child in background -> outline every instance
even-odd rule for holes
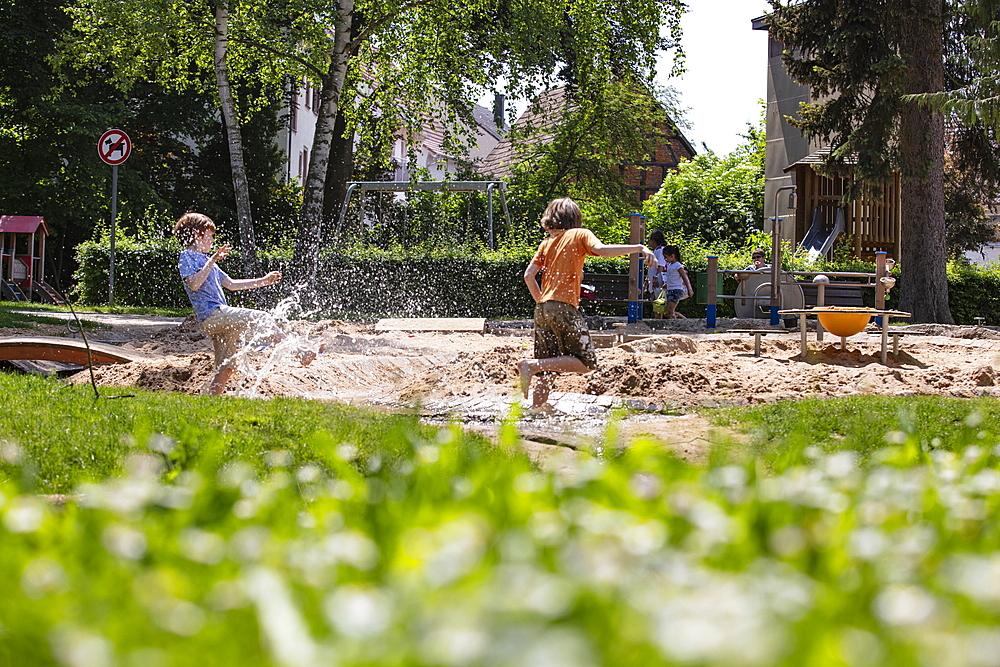
[[[648,245],[653,251],[656,261],[647,265],[647,292],[655,299],[661,286],[660,277],[660,272],[665,264],[663,253],[663,249],[666,245],[665,236],[661,230],[657,229],[651,232],[649,236]]]
[[[666,264],[661,273],[662,284],[666,290],[666,319],[686,318],[676,310],[677,304],[682,300],[694,294],[688,275],[681,262],[680,249],[674,245],[664,246],[663,253]]]
[[[611,257],[642,253],[646,262],[652,263],[656,261],[652,252],[644,245],[605,245],[589,230],[582,228],[582,214],[577,204],[567,197],[551,201],[541,218],[541,228],[548,233],[524,273],[524,280],[536,304],[534,316],[534,358],[521,360],[518,365],[521,392],[528,399],[533,377],[541,373],[532,396],[532,407],[538,408],[547,401],[553,381],[552,374],[560,372],[588,373],[597,367],[596,356],[587,325],[578,308],[584,260],[587,255]],[[535,278],[539,271],[543,271],[541,288]]]
[[[214,222],[203,214],[189,212],[183,215],[174,226],[174,234],[185,248],[181,251],[178,264],[185,290],[194,309],[202,331],[213,340],[216,372],[203,389],[203,393],[221,395],[235,370],[239,354],[251,343],[277,344],[287,337],[271,315],[265,311],[228,306],[222,288],[230,290],[244,290],[273,284],[281,280],[281,272],[273,271],[260,278],[236,280],[230,277],[216,264],[230,253],[231,245],[225,244],[209,257],[216,230]],[[298,347],[294,352],[304,366],[313,361],[321,348]]]

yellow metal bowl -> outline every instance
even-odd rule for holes
[[[840,311],[830,311],[817,313],[818,318],[825,330],[838,337],[848,337],[858,333],[865,329],[872,316],[870,312],[846,310]]]

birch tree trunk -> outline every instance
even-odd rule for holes
[[[339,16],[334,28],[334,42],[327,71],[321,82],[321,102],[310,156],[298,233],[292,263],[294,282],[311,286],[314,282],[318,270],[321,233],[324,210],[325,185],[341,98],[346,78],[350,55],[351,27],[354,9],[354,0],[339,0]]]
[[[946,270],[947,258],[943,181],[944,161],[944,119],[942,113],[910,103],[903,111],[899,134],[902,209],[901,214],[901,269],[904,277],[901,282],[900,309],[912,313],[914,322],[954,323],[950,310]],[[907,68],[906,94],[941,92],[944,81],[943,54],[943,4],[941,0],[911,0],[910,5],[903,13],[902,34],[906,35],[900,49]]]
[[[244,159],[240,124],[230,86],[227,61],[228,41],[228,4],[226,0],[217,0],[215,6],[214,68],[222,115],[227,137],[234,189],[239,235],[239,247],[244,273],[248,276],[257,276],[260,272],[254,233],[249,193],[249,186]]]

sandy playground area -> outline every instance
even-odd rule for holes
[[[599,369],[587,375],[560,375],[547,410],[525,415],[521,432],[539,442],[573,446],[588,438],[599,438],[615,408],[630,408],[624,431],[628,434],[648,432],[674,442],[682,455],[696,456],[704,450],[705,424],[689,413],[691,407],[752,404],[792,398],[848,396],[858,394],[904,395],[935,394],[964,397],[999,395],[1000,332],[982,326],[909,325],[896,356],[890,351],[887,365],[880,364],[880,336],[873,330],[849,338],[846,351],[828,334],[822,343],[810,332],[809,357],[801,359],[799,333],[777,330],[763,337],[761,355],[755,357],[753,335],[707,332],[703,320],[674,320],[627,325],[628,342],[616,344],[611,329],[592,329],[598,346]],[[289,332],[326,343],[326,352],[307,368],[268,349],[248,353],[242,372],[230,383],[229,394],[263,398],[289,396],[384,408],[415,410],[428,420],[458,419],[471,427],[490,428],[518,399],[516,361],[532,353],[531,322],[491,322],[488,333],[375,332],[374,325],[329,321],[287,323]],[[116,326],[96,337],[148,355],[147,361],[95,368],[96,382],[103,386],[135,386],[150,390],[198,393],[213,369],[212,346],[191,318],[140,331],[134,327]],[[719,328],[763,328],[763,321],[721,320]],[[88,371],[69,377],[69,382],[90,383]]]

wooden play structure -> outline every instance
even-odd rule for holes
[[[0,298],[16,301],[26,301],[39,300],[50,303],[63,304],[62,298],[45,282],[45,241],[50,232],[42,216],[20,216],[2,215],[0,219],[0,275],[2,279],[0,286]]]
[[[0,361],[23,360],[45,360],[86,366],[92,358],[93,364],[127,363],[148,358],[146,354],[103,343],[89,342],[90,356],[85,342],[77,339],[43,336],[0,338]]]
[[[793,239],[794,243],[821,249],[824,256],[832,250],[833,242],[840,233],[851,237],[853,255],[866,260],[875,260],[877,253],[884,252],[889,259],[899,259],[901,237],[900,174],[894,171],[892,180],[884,185],[877,194],[868,193],[846,204],[841,201],[851,185],[850,177],[831,177],[817,172],[816,168],[821,167],[830,150],[824,149],[805,157],[786,168],[784,173],[793,173],[797,196],[795,204]]]

